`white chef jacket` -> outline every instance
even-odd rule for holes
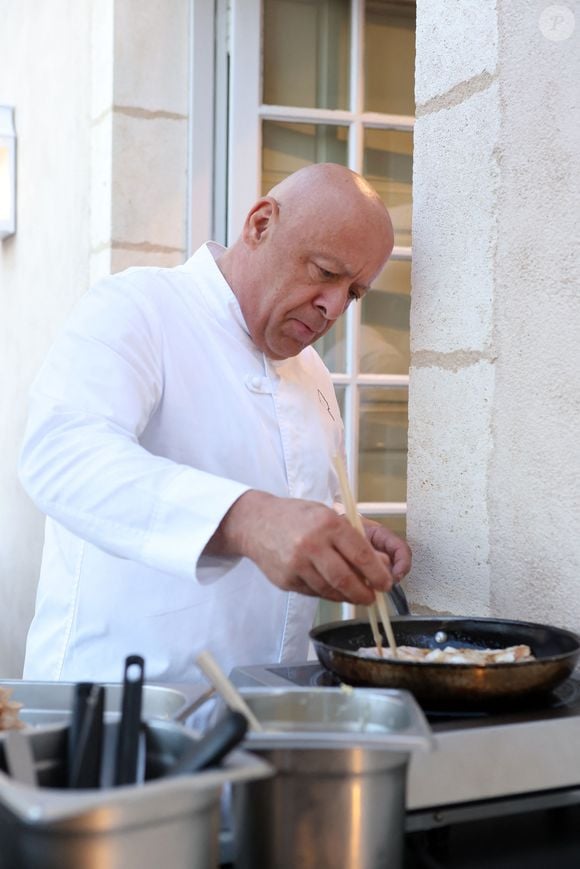
[[[342,425],[329,373],[312,347],[285,361],[271,361],[253,344],[236,298],[217,266],[212,251],[220,247],[209,242],[178,268],[134,268],[100,282],[83,297],[59,340],[53,346],[31,390],[30,416],[20,462],[21,481],[39,508],[47,514],[44,550],[35,612],[27,642],[24,678],[46,680],[121,680],[126,655],[143,654],[148,681],[199,681],[202,677],[193,662],[200,650],[209,648],[227,673],[236,665],[304,660],[317,599],[278,590],[248,558],[207,557],[201,553],[230,506],[249,488],[332,504],[339,489],[331,458],[342,446]]]

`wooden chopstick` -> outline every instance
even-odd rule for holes
[[[367,611],[373,637],[376,646],[380,657],[383,657],[383,645],[382,636],[379,629],[377,609],[375,603],[374,603],[367,607]]]
[[[247,719],[252,730],[260,732],[264,729],[237,689],[218,664],[214,657],[208,650],[203,650],[195,659],[195,663],[215,688],[230,708],[243,714]]]
[[[339,481],[343,503],[345,507],[347,516],[352,526],[365,536],[364,529],[360,515],[358,514],[350,486],[344,462],[338,453],[333,460]],[[391,651],[395,658],[397,655],[397,647],[386,603],[382,594],[375,590],[375,604],[384,627]],[[380,655],[383,656],[382,641],[378,627],[377,615],[373,604],[368,609],[370,622],[374,640]]]

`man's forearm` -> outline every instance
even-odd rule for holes
[[[256,490],[250,490],[243,493],[232,505],[224,516],[217,529],[206,545],[204,553],[209,555],[238,556],[252,557],[252,543],[263,521],[265,514],[271,506],[273,501],[277,501],[276,496]]]

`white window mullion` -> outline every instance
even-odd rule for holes
[[[414,127],[414,118],[407,116],[390,115],[386,114],[357,112],[355,108],[351,110],[280,106],[272,104],[260,104],[259,113],[262,118],[275,120],[333,124],[339,125],[348,124],[357,119],[366,127],[390,129],[401,131],[413,132]],[[362,89],[360,77],[360,69],[355,71],[354,66],[351,70],[351,90],[357,88],[357,93],[352,96],[354,100],[362,100],[363,96],[358,90]]]
[[[189,91],[191,95],[191,106],[188,125],[188,193],[187,234],[188,256],[203,243],[214,236],[212,223],[213,199],[212,181],[213,177],[214,144],[213,133],[214,89],[213,76],[204,77],[194,73],[201,69],[212,69],[214,64],[214,10],[211,4],[200,4],[190,0],[189,19],[191,54]]]
[[[213,230],[210,237],[225,246],[227,242],[228,186],[228,138],[230,74],[229,61],[230,52],[229,13],[228,0],[216,0],[215,17],[215,60],[214,67],[215,81],[214,85],[215,97],[213,178]],[[190,0],[197,6],[196,0]]]
[[[359,369],[360,307],[352,304],[347,312],[346,337],[347,370],[348,374],[345,405],[345,441],[351,485],[356,498],[358,487],[359,413],[359,397],[357,385]],[[362,0],[351,0],[351,34],[350,99],[351,119],[349,127],[348,156],[348,167],[360,173],[362,164],[363,130],[360,119],[363,80],[362,76],[363,50],[361,25],[363,9]]]
[[[274,120],[292,122],[301,122],[317,124],[342,125],[350,124],[354,118],[353,112],[343,110],[280,106],[266,104],[262,104],[259,108],[259,112],[262,119]]]
[[[354,375],[349,373],[343,374],[333,374],[332,375],[333,384],[345,386],[350,385],[356,377],[356,382],[361,385],[374,386],[382,386],[390,388],[407,388],[409,384],[409,375],[367,374],[362,374]]]
[[[403,116],[380,113],[361,112],[361,119],[365,127],[382,128],[387,128],[396,130],[413,132],[415,121],[414,116]]]
[[[359,417],[359,409],[360,399],[357,384],[359,380],[359,372],[360,306],[353,304],[349,308],[346,315],[346,338],[347,374],[344,382],[346,386],[344,426],[345,424],[345,443],[350,481],[355,497],[358,490]]]
[[[351,110],[360,117],[362,113],[364,104],[364,0],[351,0],[351,53],[350,86]]]
[[[406,502],[359,502],[357,506],[359,512],[363,515],[376,515],[385,516],[400,515],[406,513]]]
[[[349,168],[361,174],[363,162],[364,136],[364,129],[361,119],[364,97],[364,0],[351,0],[351,46],[350,89],[350,107],[353,117],[349,130]]]
[[[261,173],[261,122],[259,114],[261,87],[261,0],[231,0],[230,62],[231,66],[230,83],[229,139],[228,160],[229,167],[228,226],[228,243],[232,242],[240,232],[247,212],[259,193]]]
[[[395,260],[412,260],[412,248],[404,246],[394,246],[390,259]]]

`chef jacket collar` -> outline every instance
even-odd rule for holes
[[[223,245],[210,241],[200,247],[182,267],[185,271],[193,271],[198,279],[197,286],[203,297],[204,301],[216,320],[230,331],[242,330],[253,348],[259,353],[252,340],[250,333],[237,298],[217,265],[216,257],[225,251]]]
[[[232,332],[243,332],[244,340],[255,353],[263,357],[266,370],[274,371],[288,365],[288,359],[273,360],[261,353],[253,341],[237,298],[217,265],[216,257],[225,251],[225,247],[215,241],[208,241],[197,250],[189,260],[180,267],[184,270],[194,272],[198,279],[198,287],[201,291],[204,301],[216,320]]]

